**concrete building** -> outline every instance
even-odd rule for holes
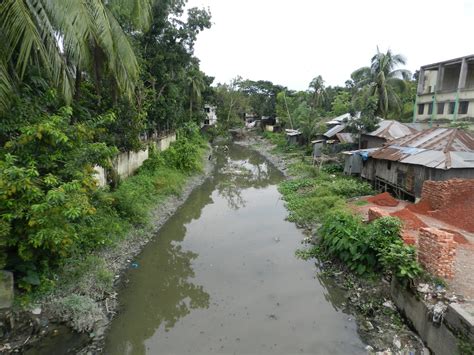
[[[217,108],[214,106],[210,106],[212,105],[205,104],[204,107],[204,109],[206,116],[204,123],[204,125],[212,126],[216,124],[217,122],[217,117],[216,112]]]
[[[400,198],[408,198],[413,200],[421,196],[423,183],[427,180],[442,181],[455,178],[474,179],[474,137],[465,131],[451,128],[432,128],[393,141],[378,149],[369,152],[368,156],[361,169],[360,176],[370,181],[376,189],[389,191]]]
[[[474,55],[462,57],[437,63],[427,65],[420,67],[416,105],[414,113],[414,121],[428,124],[429,126],[449,123],[455,120],[474,121]]]

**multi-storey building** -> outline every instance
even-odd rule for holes
[[[456,120],[470,121],[474,121],[474,55],[463,57],[423,66],[420,68],[416,103],[414,115],[414,120],[421,123],[438,124],[449,123]]]

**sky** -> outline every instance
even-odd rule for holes
[[[213,27],[199,34],[194,53],[201,61],[201,69],[208,75],[216,77],[215,82],[227,82],[239,75],[245,79],[258,80],[268,80],[295,90],[306,90],[312,78],[320,74],[328,85],[343,85],[355,69],[368,65],[378,46],[382,52],[391,49],[394,53],[403,54],[407,60],[406,68],[413,72],[423,65],[467,55],[474,54],[473,26],[474,20],[474,0],[265,0],[188,0],[188,7],[203,7],[211,9]]]

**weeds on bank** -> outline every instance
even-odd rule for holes
[[[353,214],[347,207],[347,199],[373,194],[373,190],[369,184],[360,180],[342,175],[342,164],[330,164],[318,169],[312,166],[310,158],[307,157],[289,167],[289,171],[295,179],[285,181],[280,184],[279,189],[289,211],[289,220],[296,223],[300,226],[312,229],[318,225],[319,241],[317,245],[305,250],[296,251],[296,255],[304,259],[323,256],[337,259],[343,262],[350,270],[359,275],[372,275],[378,272],[389,272],[401,279],[412,279],[421,275],[421,269],[416,259],[415,251],[412,247],[405,245],[399,236],[401,228],[401,221],[393,217],[382,218],[370,224],[364,224],[360,217]],[[272,134],[267,132],[264,136],[271,140],[282,151],[283,140],[284,136],[280,134]]]

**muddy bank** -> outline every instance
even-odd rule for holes
[[[104,334],[111,320],[117,312],[118,304],[116,300],[117,292],[125,282],[122,276],[126,270],[133,266],[134,259],[154,237],[162,226],[187,199],[193,190],[204,182],[213,169],[213,160],[208,158],[210,153],[212,157],[212,148],[210,147],[204,158],[204,168],[201,174],[192,176],[188,179],[179,196],[172,195],[168,197],[151,211],[149,222],[145,227],[133,229],[130,234],[116,245],[93,254],[105,262],[105,268],[114,275],[113,291],[105,294],[104,298],[98,300],[92,295],[81,295],[90,300],[95,310],[94,318],[86,319],[90,324],[90,331],[79,334],[72,330],[71,324],[66,324],[55,316],[52,307],[56,307],[57,301],[66,295],[59,285],[53,294],[37,301],[26,310],[17,307],[0,312],[0,353],[44,354],[55,353],[99,353]],[[77,315],[63,315],[73,321]]]

